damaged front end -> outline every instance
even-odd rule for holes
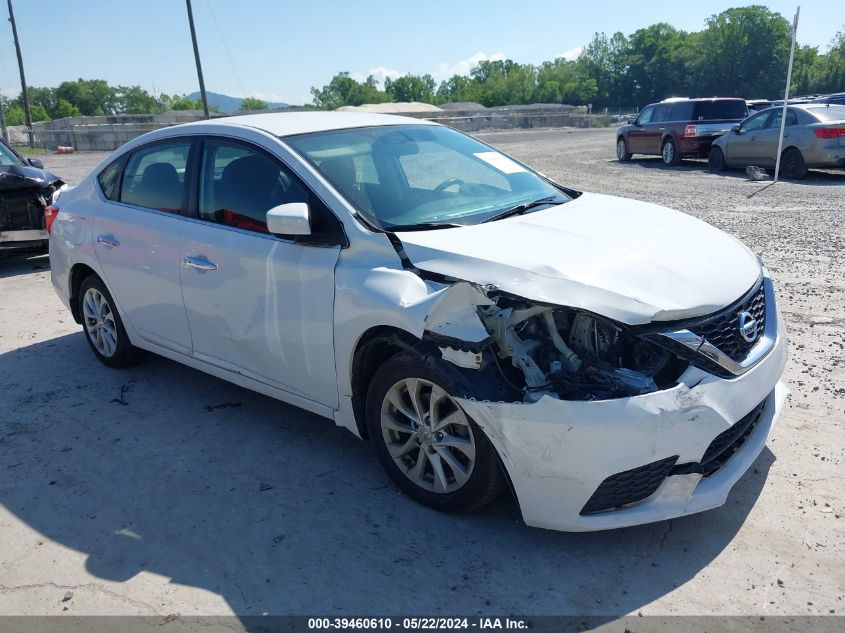
[[[484,340],[461,344],[441,338],[435,328],[445,328],[442,321],[428,331],[436,338],[440,338],[439,346],[444,359],[464,368],[479,369],[492,364],[507,385],[527,402],[536,401],[546,394],[565,400],[588,401],[635,396],[673,387],[689,364],[674,354],[611,320],[585,311],[562,307],[540,305],[486,288],[485,299],[474,306],[475,317],[488,335]],[[462,316],[471,321],[466,310]]]
[[[0,251],[23,250],[45,247],[48,236],[45,226],[44,209],[51,204],[56,191],[60,189],[64,183],[60,178],[39,168],[21,165],[0,165]]]

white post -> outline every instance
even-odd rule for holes
[[[796,37],[797,27],[800,10],[800,6],[798,6],[793,20],[791,45],[784,101],[782,109],[782,115],[779,138],[774,177],[773,183],[778,182],[781,157],[785,129],[785,125],[790,88]]]

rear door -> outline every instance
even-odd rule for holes
[[[186,220],[182,214],[186,206],[185,174],[193,149],[193,142],[186,138],[150,143],[132,152],[126,160],[107,167],[100,175],[100,192],[104,199],[103,212],[92,218],[94,247],[108,287],[119,307],[121,314],[141,337],[157,345],[185,354],[189,353],[191,342],[180,283],[180,235]]]
[[[322,202],[280,160],[254,145],[228,139],[206,137],[199,152],[197,184],[198,215],[185,232],[180,258],[182,287],[196,358],[329,406],[338,405],[333,338],[334,270],[340,251],[340,239],[328,239],[334,230],[342,233],[339,222]],[[313,241],[273,236],[267,231],[266,214],[272,207],[289,202],[307,202],[310,209]]]

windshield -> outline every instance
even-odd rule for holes
[[[476,224],[500,215],[509,210],[524,212],[540,206],[566,202],[571,198],[538,175],[500,153],[468,136],[446,127],[425,125],[358,128],[289,136],[283,139],[311,163],[370,223],[384,230],[408,230]]]
[[[0,142],[0,165],[20,165],[21,161],[19,157],[10,149],[4,144]]]

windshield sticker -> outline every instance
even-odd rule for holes
[[[503,173],[510,174],[522,172],[526,172],[526,169],[506,156],[494,151],[484,152],[475,153],[474,156],[482,160]]]

